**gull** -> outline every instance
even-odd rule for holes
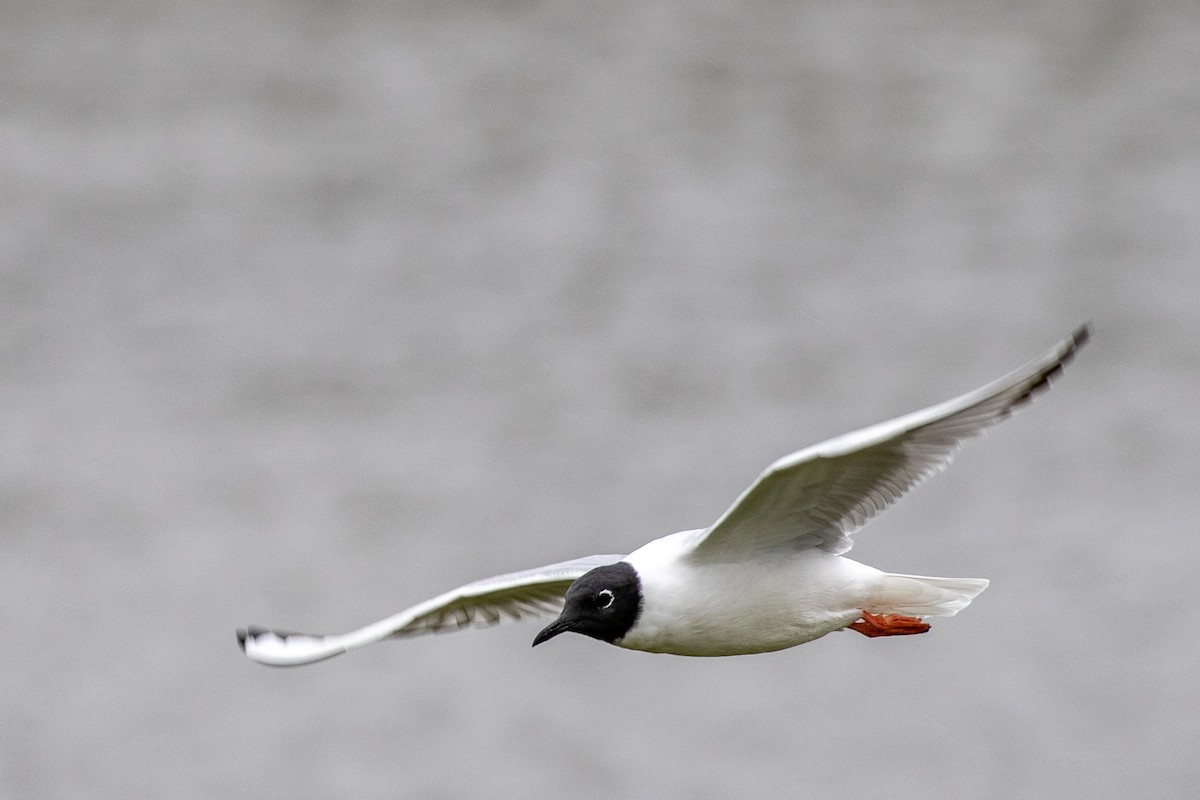
[[[921,634],[931,627],[924,617],[956,615],[989,585],[986,579],[935,577],[888,573],[844,557],[853,545],[849,536],[919,483],[947,466],[964,442],[1005,419],[1052,383],[1090,336],[1086,324],[1044,354],[998,380],[950,400],[801,449],[772,463],[711,526],[660,537],[627,555],[594,555],[471,582],[360,629],[336,635],[300,634],[254,627],[237,630],[238,643],[251,660],[276,667],[313,663],[381,640],[492,625],[508,620],[562,612],[535,636],[534,646],[569,631],[628,649],[691,656],[724,656],[778,651],[845,629],[871,637]]]

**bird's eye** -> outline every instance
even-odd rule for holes
[[[604,589],[599,592],[596,597],[596,606],[600,609],[608,609],[613,603],[615,599],[614,593],[608,589]]]

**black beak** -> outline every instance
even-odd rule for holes
[[[572,622],[560,616],[560,617],[540,631],[536,636],[533,642],[534,647],[562,633],[572,630]]]

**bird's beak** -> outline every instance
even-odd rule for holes
[[[562,633],[572,630],[572,625],[571,621],[561,616],[560,617],[540,631],[536,636],[533,642],[534,647]]]

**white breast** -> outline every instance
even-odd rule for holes
[[[629,633],[615,644],[631,649],[697,656],[735,655],[783,649],[807,642],[852,623],[859,617],[862,604],[883,573],[870,567],[815,549],[795,551],[766,558],[730,563],[692,563],[686,556],[696,532],[686,531],[653,541],[624,559],[638,571],[643,595],[642,613]]]

